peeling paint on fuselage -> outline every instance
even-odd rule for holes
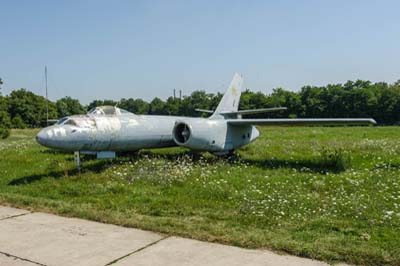
[[[72,151],[80,150],[101,151],[109,150],[118,151],[126,151],[142,149],[143,148],[177,146],[172,138],[172,130],[177,117],[163,116],[140,116],[129,113],[117,115],[98,115],[72,116],[68,119],[73,119],[77,125],[55,125],[45,128],[38,134],[37,139],[40,144],[48,147]]]
[[[126,112],[127,113],[108,115],[91,114],[75,116],[70,116],[67,121],[73,121],[73,124],[66,122],[64,124],[56,125],[45,128],[36,136],[39,143],[45,146],[70,151],[132,151],[147,148],[157,148],[177,146],[172,136],[174,127],[176,122],[184,122],[190,125],[194,131],[192,136],[197,138],[193,140],[193,149],[215,152],[222,152],[232,150],[249,143],[259,136],[256,128],[251,126],[241,127],[231,127],[222,119],[214,119],[182,117],[172,116],[140,115],[136,115],[132,113]],[[246,139],[241,137],[246,135]]]

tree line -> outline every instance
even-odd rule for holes
[[[298,91],[291,91],[280,88],[276,88],[269,94],[247,90],[242,93],[239,109],[251,109],[284,106],[289,108],[285,111],[266,114],[272,118],[280,118],[284,117],[297,118],[304,118],[311,117],[322,118],[331,117],[336,118],[340,117],[344,118],[373,117],[380,125],[389,125],[400,124],[400,80],[392,84],[384,82],[373,83],[369,81],[359,80],[355,81],[348,81],[343,84],[329,84],[325,86],[304,86]],[[124,98],[119,101],[107,100],[95,100],[86,106],[81,104],[78,100],[67,96],[54,102],[48,101],[49,118],[54,119],[77,114],[83,114],[94,107],[102,105],[113,105],[137,114],[196,116],[206,115],[195,112],[195,108],[214,110],[223,94],[208,93],[204,90],[197,90],[190,95],[179,98],[170,97],[164,101],[158,97],[149,102],[136,98]],[[8,96],[2,96],[0,91],[0,136],[3,128],[30,128],[41,127],[46,124],[46,99],[26,89],[13,90]],[[253,117],[265,116],[265,114],[253,115]]]

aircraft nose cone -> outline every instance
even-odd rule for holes
[[[36,136],[36,141],[40,144],[46,146],[46,145],[48,138],[46,131],[46,129],[42,129]]]

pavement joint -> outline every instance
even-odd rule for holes
[[[47,265],[37,262],[27,259],[23,258],[10,254],[0,251],[0,254],[2,254],[8,257],[10,257],[25,261],[36,264],[42,266],[47,266]],[[20,216],[19,214],[18,216]]]
[[[307,266],[311,265],[318,266],[329,266],[325,262],[285,255],[279,255],[267,250],[257,250],[247,249],[167,235],[131,228],[127,228],[74,218],[67,218],[39,212],[29,212],[19,209],[0,206],[0,265],[15,265],[38,266],[59,265],[68,266],[81,265],[94,266],[98,265],[113,266],[147,265],[162,266],[191,265],[203,266],[242,265],[257,266],[264,265]]]
[[[131,255],[139,252],[160,242],[161,241],[166,239],[170,237],[171,236],[166,236],[162,238],[147,245],[143,247],[133,251],[133,252],[127,254],[114,260],[109,263],[108,263],[104,266],[108,266],[114,264],[123,259]]]
[[[30,214],[34,213],[32,212],[26,212],[28,213],[24,213],[10,216],[2,218],[0,218],[0,221],[14,218],[27,215]],[[0,252],[1,254],[1,250]]]

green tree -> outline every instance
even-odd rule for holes
[[[150,110],[150,104],[145,101],[141,99],[135,99],[134,103],[135,109],[134,108],[134,113],[139,114],[148,114]]]
[[[25,123],[19,114],[17,114],[14,118],[13,116],[11,123],[13,128],[17,128],[22,129],[26,128],[26,124]]]
[[[215,110],[217,107],[223,96],[224,95],[218,92],[217,94],[211,94],[210,105],[210,110]]]
[[[247,89],[241,93],[241,97],[239,105],[239,109],[244,110],[253,109],[254,107],[252,103],[251,99],[253,96],[254,92],[251,91]]]
[[[95,100],[93,101],[87,106],[87,110],[91,110],[93,108],[100,106],[115,106],[119,103],[113,100]]]
[[[11,123],[9,113],[8,114],[7,98],[2,96],[1,87],[2,84],[3,86],[3,82],[1,78],[0,79],[0,138],[2,138],[3,139],[8,137],[10,133],[10,130],[9,130]]]
[[[84,114],[86,111],[84,107],[80,104],[79,100],[71,98],[72,97],[67,96],[56,101],[57,112],[58,112],[59,117],[63,117],[73,115],[80,114]]]
[[[195,91],[189,96],[184,96],[182,100],[180,102],[179,109],[179,113],[180,115],[189,116],[198,116],[200,115],[207,116],[207,114],[196,112],[195,109],[213,109],[212,103],[213,104],[212,100],[214,96],[213,94],[208,94],[203,90],[197,90],[199,91]]]
[[[376,107],[374,116],[380,123],[388,125],[391,124],[400,124],[400,82],[397,82],[392,85],[379,85],[382,87],[379,89],[380,93],[380,97],[378,98],[378,102]]]
[[[167,115],[179,115],[180,106],[181,100],[173,97],[169,97],[166,102],[165,107],[165,111]]]
[[[47,101],[44,97],[36,95],[33,93],[24,89],[20,89],[18,90],[14,90],[8,97],[8,109],[11,119],[19,115],[26,125],[28,127],[39,127],[46,124],[46,101]],[[58,117],[56,106],[52,101],[48,101],[49,111],[49,117],[54,118]]]
[[[157,97],[153,99],[150,104],[150,114],[157,115],[165,115],[166,113],[165,106],[165,102],[164,102],[160,99]]]
[[[138,114],[148,114],[150,109],[150,104],[141,99],[135,99],[131,98],[127,99],[123,98],[124,99],[121,99],[118,105],[118,107],[126,110],[133,113]]]
[[[301,117],[303,113],[303,110],[301,102],[301,98],[299,94],[295,92],[285,90],[282,88],[275,88],[272,93],[266,100],[267,105],[264,107],[285,107],[288,109],[284,111],[274,112],[270,113],[270,117],[278,118],[287,117],[295,118],[297,117]]]
[[[391,85],[384,82],[372,83],[368,81],[358,80],[356,81],[348,81],[343,84],[329,84],[321,87],[311,86],[303,86],[299,92],[288,91],[282,88],[277,88],[269,95],[259,92],[255,92],[247,90],[242,93],[240,104],[240,109],[252,109],[284,106],[289,109],[284,112],[276,112],[265,114],[257,114],[252,117],[367,117],[374,117],[378,123],[387,124],[400,124],[400,80]],[[203,90],[196,90],[189,96],[184,96],[182,100],[169,97],[165,102],[157,97],[149,103],[141,99],[122,99],[118,102],[111,100],[96,100],[90,103],[88,107],[90,109],[97,106],[106,105],[118,106],[131,112],[139,114],[175,115],[192,116],[199,116],[195,108],[214,110],[222,98],[222,94],[208,94]],[[24,89],[14,91],[7,97],[0,96],[0,128],[4,133],[4,129],[11,126],[20,128],[27,127],[37,127],[45,124],[46,118],[46,99]],[[65,97],[54,103],[49,101],[49,117],[53,118],[75,114],[84,113],[84,109],[78,100],[69,97]],[[205,116],[208,114],[200,114]]]
[[[256,109],[270,107],[272,107],[268,105],[268,97],[264,94],[261,92],[253,92],[247,89],[242,93],[241,98],[239,105],[239,109],[243,110]],[[266,116],[265,112],[264,114],[255,114],[247,116],[248,117],[257,118]]]
[[[321,96],[323,95],[323,91],[327,88],[323,87],[309,86],[305,86],[301,88],[300,94],[301,102],[302,106],[301,107],[304,112],[301,117],[324,117],[326,114],[326,104]]]
[[[131,98],[127,99],[123,98],[119,101],[118,106],[118,107],[128,111],[131,112],[133,112],[133,110],[132,110],[134,106],[133,101],[134,103],[134,99]]]
[[[6,98],[0,95],[0,138],[5,138],[9,136],[10,132],[9,127],[10,129],[11,124],[11,120],[9,115],[6,102]]]

